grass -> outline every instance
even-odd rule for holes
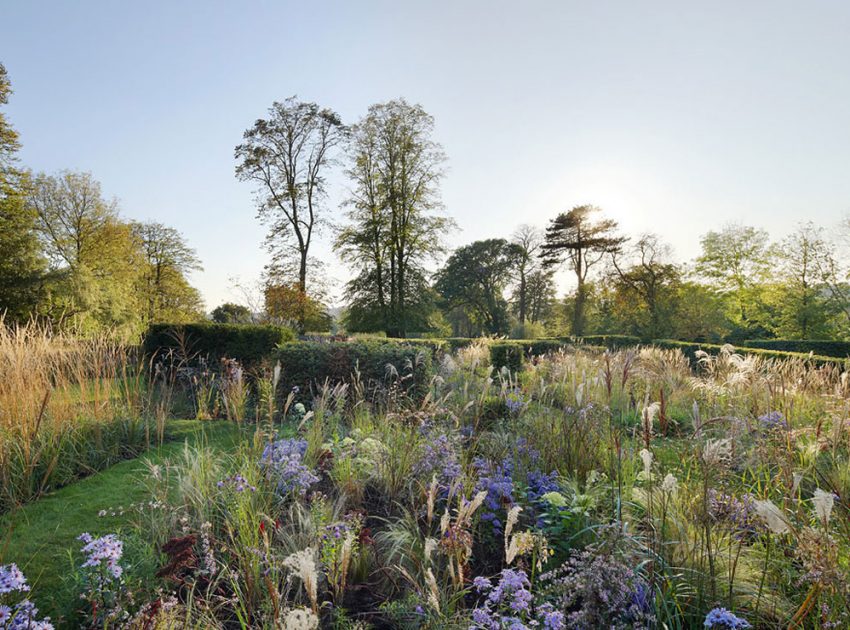
[[[69,551],[78,549],[77,535],[85,531],[98,535],[119,531],[129,524],[130,514],[98,517],[98,512],[145,501],[148,497],[140,479],[146,460],[157,463],[177,455],[186,443],[205,444],[215,449],[228,450],[238,441],[239,430],[234,424],[221,421],[172,420],[168,429],[169,440],[163,446],[151,449],[139,458],[126,461],[63,488],[0,518],[0,531],[6,532],[0,540],[0,564],[17,563],[27,576],[33,588],[33,599],[39,608],[61,626],[61,613],[71,611],[78,605],[73,584],[69,577]]]

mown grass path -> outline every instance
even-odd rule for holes
[[[145,459],[155,463],[177,456],[186,442],[193,444],[201,443],[215,449],[227,450],[236,444],[239,432],[235,425],[223,421],[205,422],[190,420],[174,420],[169,425],[167,442],[162,446],[151,449],[136,459],[125,461],[63,488],[0,518],[0,564],[16,562],[27,577],[32,589],[31,597],[42,613],[51,616],[58,627],[62,625],[62,614],[79,606],[72,579],[73,569],[69,551],[78,551],[80,544],[76,539],[82,531],[96,536],[117,532],[129,524],[130,514],[98,517],[100,510],[111,510],[148,500],[140,475],[146,470]]]

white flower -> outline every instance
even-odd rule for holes
[[[818,518],[826,525],[828,525],[833,507],[834,501],[834,497],[832,493],[826,492],[819,488],[814,491],[813,501],[815,512]]]

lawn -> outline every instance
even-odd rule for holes
[[[0,518],[0,531],[5,532],[0,543],[0,564],[17,563],[32,584],[32,599],[44,614],[51,615],[57,626],[61,626],[61,615],[73,609],[78,603],[70,575],[71,561],[69,552],[78,550],[80,543],[75,539],[84,531],[99,535],[120,531],[129,524],[130,512],[120,513],[119,508],[147,500],[146,490],[140,479],[147,462],[159,463],[178,454],[187,442],[191,444],[204,444],[214,449],[229,450],[237,441],[239,431],[234,424],[222,421],[172,420],[169,425],[168,440],[163,446],[151,449],[137,459],[125,461],[63,488]],[[100,510],[107,510],[107,516],[98,517]]]

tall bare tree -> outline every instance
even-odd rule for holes
[[[310,248],[317,230],[322,222],[323,203],[326,197],[326,174],[334,159],[333,151],[345,137],[345,129],[338,115],[333,110],[320,108],[318,104],[298,101],[294,96],[282,102],[274,102],[266,119],[259,119],[244,133],[243,142],[235,148],[236,174],[240,180],[255,183],[257,190],[258,216],[270,225],[267,241],[276,262],[288,259],[293,253],[297,261],[297,274],[294,278],[303,297],[306,298],[308,287],[308,265]],[[306,313],[302,313],[300,324],[303,329]]]
[[[594,220],[594,216],[601,210],[593,205],[581,205],[557,216],[546,229],[545,241],[540,254],[545,264],[550,267],[561,264],[566,261],[575,276],[577,284],[573,317],[572,334],[579,336],[585,333],[585,308],[587,299],[586,284],[590,270],[607,255],[618,251],[627,239],[616,234],[618,223],[611,219]]]
[[[515,259],[516,285],[514,296],[517,314],[520,324],[525,324],[529,314],[529,277],[539,269],[541,261],[539,255],[544,242],[543,232],[535,226],[525,224],[518,227],[514,233],[511,241],[515,246]]]

